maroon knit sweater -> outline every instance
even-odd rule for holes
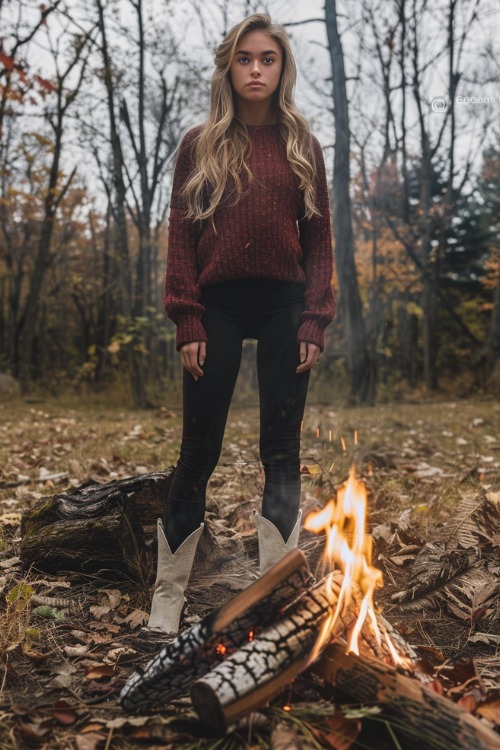
[[[316,172],[316,203],[321,215],[304,220],[304,201],[295,176],[286,158],[286,148],[280,137],[278,125],[247,126],[251,145],[249,165],[253,178],[248,189],[235,206],[232,198],[218,208],[214,217],[215,231],[210,220],[201,224],[187,219],[180,192],[193,166],[193,144],[202,126],[190,129],[182,141],[175,166],[169,222],[168,251],[164,303],[167,314],[177,325],[177,349],[189,342],[208,340],[202,322],[204,307],[199,301],[202,288],[215,283],[243,278],[264,278],[305,283],[305,306],[297,336],[298,341],[305,340],[324,348],[324,330],[335,315],[335,300],[331,284],[333,262],[329,202],[324,160],[319,142],[313,137]]]

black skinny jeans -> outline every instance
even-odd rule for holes
[[[243,279],[212,285],[202,290],[201,301],[205,308],[202,321],[207,334],[206,359],[203,369],[205,375],[197,381],[184,368],[183,379],[183,433],[180,454],[166,504],[164,527],[171,548],[174,552],[186,537],[200,525],[204,518],[206,487],[219,459],[230,404],[241,361],[242,343],[245,338],[257,338],[257,363],[260,409],[260,434],[259,449],[265,475],[262,514],[276,525],[286,542],[295,524],[300,502],[300,433],[310,372],[295,373],[299,362],[299,346],[297,332],[304,307],[304,288],[302,284],[266,279]]]

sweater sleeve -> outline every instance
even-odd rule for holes
[[[167,264],[164,294],[164,305],[167,315],[177,326],[176,347],[177,351],[185,344],[195,341],[207,341],[207,336],[201,321],[205,308],[199,301],[201,292],[197,284],[198,274],[196,259],[196,249],[199,231],[196,222],[186,217],[186,210],[180,195],[181,190],[188,178],[193,165],[193,150],[196,137],[201,129],[197,127],[190,130],[184,137],[181,143],[175,165],[169,215]]]
[[[313,145],[316,167],[316,204],[321,214],[299,221],[300,241],[304,256],[304,267],[306,279],[305,298],[305,306],[297,336],[298,341],[307,341],[318,345],[323,352],[324,347],[324,331],[335,316],[336,304],[332,287],[333,257],[328,188],[323,153],[318,140],[313,135]]]

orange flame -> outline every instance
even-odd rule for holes
[[[308,514],[304,525],[307,530],[318,533],[324,530],[326,534],[326,543],[324,555],[325,563],[332,571],[336,566],[344,574],[336,604],[324,623],[308,662],[314,661],[324,647],[331,639],[334,628],[346,604],[350,602],[353,592],[353,585],[359,587],[362,597],[358,617],[349,639],[347,652],[353,652],[359,655],[358,639],[364,623],[367,617],[378,645],[382,638],[376,618],[373,599],[374,591],[383,585],[383,576],[381,571],[372,566],[372,537],[366,533],[366,521],[367,501],[365,484],[356,478],[354,465],[347,481],[338,491],[336,501],[332,498],[321,510]],[[327,579],[327,589],[334,602],[331,572]],[[390,640],[388,646],[392,656],[400,664],[400,660]]]
[[[216,648],[216,652],[222,655],[223,655],[226,653],[227,649],[225,645],[221,643],[219,643]]]

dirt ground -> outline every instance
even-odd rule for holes
[[[72,399],[0,402],[0,746],[6,749],[29,747],[69,750],[149,748],[291,748],[406,747],[383,714],[335,709],[304,677],[283,697],[276,699],[253,724],[242,725],[221,739],[205,738],[187,698],[181,698],[153,716],[127,717],[118,704],[119,692],[130,673],[158,650],[158,640],[144,634],[152,586],[94,576],[52,575],[23,570],[19,560],[21,514],[62,490],[90,481],[98,483],[154,471],[175,464],[180,442],[180,410],[168,408],[138,411]],[[500,721],[497,663],[500,644],[500,613],[498,588],[481,586],[482,597],[455,596],[449,589],[430,609],[418,611],[397,607],[391,597],[407,585],[417,553],[427,541],[450,539],[465,528],[482,500],[500,491],[500,406],[492,399],[391,404],[371,408],[341,409],[309,403],[302,431],[302,500],[305,513],[324,504],[346,478],[352,463],[369,489],[369,524],[374,533],[374,562],[383,570],[385,583],[376,600],[383,614],[436,672],[435,688],[499,729]],[[252,578],[257,565],[251,509],[260,507],[263,476],[258,454],[258,408],[232,406],[220,461],[208,488],[207,521],[212,537],[220,542],[220,560],[201,575],[193,574],[183,626],[189,625],[235,594],[231,579],[231,557],[243,538],[245,554],[238,561]],[[499,531],[481,541],[481,559],[498,559]],[[310,534],[302,532],[300,545],[307,553],[317,547]],[[286,744],[277,735],[288,727],[295,737]],[[49,606],[37,604],[42,596],[62,600]]]

